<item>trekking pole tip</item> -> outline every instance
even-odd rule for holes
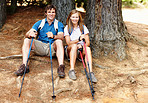
[[[20,95],[19,93],[19,97],[20,99]]]
[[[56,96],[54,94],[52,97],[54,101],[56,97]]]

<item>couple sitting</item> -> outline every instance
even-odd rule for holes
[[[44,56],[48,56],[50,55],[49,48],[49,41],[51,40],[51,46],[52,56],[54,56],[56,55],[59,65],[58,69],[57,70],[58,76],[62,78],[65,77],[65,73],[64,71],[65,67],[64,62],[64,52],[63,43],[64,35],[67,45],[68,45],[66,49],[65,49],[67,53],[70,58],[70,65],[69,78],[73,80],[76,80],[76,77],[74,69],[75,64],[77,56],[77,51],[78,49],[83,47],[83,43],[82,39],[85,39],[86,43],[86,48],[88,56],[89,63],[90,69],[90,73],[92,78],[92,82],[97,82],[97,80],[95,77],[93,72],[92,71],[92,58],[91,51],[89,46],[90,46],[89,36],[89,32],[87,28],[83,23],[81,15],[77,10],[72,10],[69,15],[66,22],[67,24],[65,28],[64,28],[63,24],[55,19],[56,11],[56,7],[52,5],[47,5],[46,9],[45,7],[45,13],[46,17],[43,24],[43,20],[41,20],[35,23],[31,29],[26,33],[26,37],[24,40],[23,46],[22,47],[22,51],[23,59],[22,64],[19,69],[15,72],[15,75],[20,76],[21,76],[24,74],[25,66],[26,66],[26,73],[30,72],[29,71],[29,66],[25,64],[27,63],[27,62],[31,40],[30,38],[38,36],[37,40],[34,39],[32,45],[31,49],[38,55]],[[57,22],[58,28],[59,29],[55,30],[55,22]],[[82,54],[85,55],[85,51],[83,49]],[[44,26],[41,28],[39,28],[41,24]]]

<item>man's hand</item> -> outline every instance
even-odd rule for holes
[[[54,40],[54,36],[52,32],[48,32],[46,33],[48,38],[53,38]]]
[[[26,33],[26,37],[29,38],[34,37],[34,39],[37,35],[37,31],[33,29],[31,29]]]

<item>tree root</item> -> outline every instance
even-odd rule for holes
[[[70,88],[64,88],[60,89],[56,91],[55,90],[55,95],[56,95],[63,92],[69,91],[73,90]]]
[[[13,55],[4,57],[0,57],[0,60],[9,59],[18,58],[22,58],[22,54],[18,54],[20,55]]]
[[[106,67],[95,63],[94,65],[97,67],[101,68],[102,69],[111,69],[108,67]]]
[[[22,54],[18,54],[20,55],[13,55],[4,57],[0,57],[0,60],[13,59],[21,59],[22,58]],[[36,57],[30,57],[33,56],[33,53],[32,56],[31,54],[29,59],[39,61],[40,62],[49,63],[49,61],[44,61],[46,60],[37,59]]]
[[[128,39],[128,41],[132,41],[137,44],[141,46],[143,46],[147,47],[148,45],[144,42],[140,40],[136,37],[128,33],[127,41]]]

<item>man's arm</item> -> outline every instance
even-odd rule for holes
[[[25,37],[27,38],[36,37],[37,35],[37,31],[36,30],[31,28],[26,34]]]

